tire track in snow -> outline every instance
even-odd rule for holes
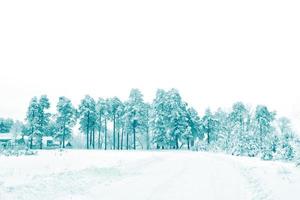
[[[255,167],[244,167],[240,166],[240,169],[239,169],[241,173],[245,178],[248,184],[248,187],[251,191],[253,195],[253,200],[271,200],[273,199],[271,195],[272,193],[272,192],[267,190],[266,187],[262,186],[264,185],[254,172],[257,168]]]

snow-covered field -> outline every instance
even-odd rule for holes
[[[258,200],[262,199],[295,200],[300,199],[300,169],[292,164],[264,161],[253,158],[244,158],[218,154],[182,151],[176,152],[167,151],[163,152],[151,151],[147,152],[135,151],[98,151],[70,150],[62,152],[56,150],[46,151],[39,151],[37,156],[29,156],[11,157],[0,156],[0,200],[20,200],[24,199],[37,200],[60,200],[71,199],[75,200],[112,199],[150,200],[203,199],[208,200],[213,199],[244,200],[251,199]]]

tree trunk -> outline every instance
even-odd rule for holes
[[[122,127],[121,132],[121,151],[123,148],[123,141],[124,129]]]
[[[30,142],[30,149],[34,148],[33,147],[33,139],[31,135]]]
[[[86,134],[87,136],[86,137],[87,149],[89,149],[89,120],[90,122],[89,112],[88,114],[87,127],[86,126],[87,131],[86,129]]]
[[[30,141],[30,149],[34,148],[33,147],[33,140],[34,128],[32,126],[32,131]]]
[[[65,124],[63,128],[63,132],[62,141],[63,139],[62,144],[63,148],[65,148]]]
[[[129,134],[127,130],[126,132],[126,148],[128,151],[129,147]]]
[[[43,149],[42,137],[41,135],[40,144],[40,149]]]
[[[207,135],[207,141],[209,145],[210,143],[210,134],[208,130]]]
[[[115,128],[116,130],[115,126],[116,118],[115,120],[115,115],[114,113],[113,120],[113,148],[115,151],[115,143],[116,145],[115,141],[116,137],[115,136]]]
[[[93,134],[93,149],[95,149],[95,128],[94,127],[92,132]]]
[[[188,137],[187,139],[187,145],[189,151],[190,149],[190,142]]]
[[[178,149],[179,149],[179,145],[178,138],[176,135],[176,137],[175,141],[176,139],[175,144],[175,148]]]
[[[133,131],[133,141],[134,147],[133,147],[135,151],[136,147],[136,129],[134,126]]]
[[[147,148],[146,146],[147,150],[151,149],[150,148],[150,138],[149,133],[149,129],[147,126],[146,135]]]
[[[105,130],[104,128],[105,136],[105,150],[107,150],[107,122],[106,117],[104,122],[105,124],[105,128],[104,126]]]
[[[117,148],[119,151],[120,147],[120,129],[118,128],[117,141]]]
[[[93,130],[90,130],[89,143],[91,149],[92,147],[92,138],[93,140],[92,136],[93,138],[92,131]]]
[[[102,125],[101,119],[101,115],[100,114],[99,120],[100,122],[99,123],[98,136],[98,149],[101,149],[100,144],[101,131]]]
[[[89,136],[88,127],[87,130],[86,137],[87,149],[89,149]]]

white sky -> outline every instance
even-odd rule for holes
[[[282,115],[292,118],[295,126],[300,127],[300,82],[298,70],[300,66],[300,1],[254,0],[212,0],[206,1],[174,0],[170,1],[160,0],[143,1],[139,0],[79,1],[75,0],[27,1],[0,1],[0,117],[10,117],[23,120],[30,100],[34,95],[47,94],[51,99],[53,109],[59,95],[70,97],[76,105],[85,94],[89,94],[96,98],[100,96],[104,97],[117,96],[124,100],[128,95],[131,88],[141,88],[147,101],[151,101],[157,88],[168,89],[174,87],[180,90],[183,98],[202,113],[206,107],[229,107],[233,102],[241,100],[248,104],[265,104]]]

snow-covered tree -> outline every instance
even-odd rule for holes
[[[201,118],[200,118],[198,113],[195,109],[191,107],[192,108],[188,108],[188,123],[191,129],[192,136],[191,143],[192,148],[196,139],[203,139],[204,137],[201,131]]]
[[[48,98],[46,95],[42,95],[39,100],[38,105],[38,124],[37,129],[38,129],[37,133],[37,137],[40,147],[41,150],[43,145],[42,140],[43,136],[46,135],[48,128],[51,114],[47,111],[50,107],[50,103]]]
[[[0,118],[0,134],[2,133],[6,133],[10,132],[11,129],[14,123],[12,119],[8,119]]]
[[[255,115],[256,127],[256,134],[259,138],[259,144],[261,148],[262,158],[268,160],[272,159],[273,158],[274,148],[274,128],[272,124],[275,118],[276,113],[274,112],[270,112],[266,106],[264,106],[260,105],[256,107]]]
[[[84,99],[81,102],[78,110],[79,114],[80,130],[84,133],[86,134],[86,148],[89,149],[91,145],[94,149],[95,139],[95,132],[94,132],[96,125],[96,118],[97,120],[96,111],[96,104],[93,98],[88,95],[86,95]]]
[[[102,148],[101,142],[101,138],[103,123],[104,119],[106,121],[106,119],[108,115],[108,108],[106,100],[102,98],[99,98],[96,105],[96,113],[98,132],[98,147],[99,149]],[[105,150],[107,147],[107,140],[106,136],[107,130],[105,130]],[[105,127],[105,129],[107,129],[106,125]],[[106,124],[106,122],[104,123]]]
[[[176,89],[171,89],[171,90],[167,92],[167,133],[169,136],[169,144],[172,149],[172,147],[177,149],[181,146],[179,146],[179,141],[183,144],[187,144],[188,149],[189,148],[189,144],[192,137],[191,126],[190,128],[188,120],[187,103],[183,102],[181,97],[179,93]]]
[[[247,153],[246,144],[251,141],[249,141],[249,131],[250,121],[249,121],[251,117],[249,111],[246,107],[242,102],[238,102],[233,105],[232,110],[232,111],[229,116],[230,122],[231,136],[232,142],[231,146],[232,154],[239,155],[246,155]]]
[[[213,114],[210,109],[207,109],[205,112],[205,114],[201,120],[201,129],[203,133],[206,137],[207,144],[210,149],[210,147],[211,143],[216,141],[218,136],[217,137],[218,129],[218,121],[215,119]]]
[[[117,131],[117,149],[122,149],[123,147],[123,143],[124,127],[124,112],[125,107],[123,102],[121,101],[119,101],[119,102],[116,113],[116,126],[115,124]]]
[[[60,139],[62,148],[65,148],[65,140],[70,138],[71,137],[72,129],[76,122],[76,112],[71,102],[72,101],[65,97],[59,97],[59,100],[57,104],[57,115],[56,122],[58,130],[56,137]]]
[[[294,137],[295,139],[294,133],[291,127],[291,123],[289,119],[285,117],[282,117],[277,120],[278,127],[280,132],[277,140],[276,152],[280,159],[287,160],[293,160],[295,157],[296,152],[293,146],[294,142]]]
[[[217,124],[218,126],[216,127],[217,137],[217,149],[222,150],[228,153],[231,146],[231,133],[229,125],[230,124],[229,115],[229,114],[220,108],[218,108],[218,110],[214,113],[214,117],[217,122],[218,122]]]
[[[131,133],[133,137],[133,149],[136,149],[136,135],[138,131],[141,135],[143,133],[142,132],[145,120],[144,119],[146,115],[145,104],[144,102],[142,93],[137,89],[132,89],[128,100],[125,104],[125,116],[127,127],[127,132],[126,130],[127,138],[127,150],[129,147],[128,145],[129,133]]]
[[[145,112],[144,123],[142,124],[144,124],[143,128],[144,126],[144,131],[146,135],[145,137],[146,145],[146,149],[149,150],[151,145],[150,144],[151,139],[150,132],[150,119],[151,105],[149,103],[145,103]]]
[[[167,112],[166,93],[163,89],[158,89],[156,93],[156,96],[151,106],[150,115],[150,129],[153,135],[152,142],[157,145],[157,149],[161,148],[160,147],[164,148],[168,144],[167,127],[167,121],[166,123],[167,117]]]
[[[117,140],[118,148],[119,146],[119,134],[117,138],[116,137],[116,126],[117,122],[119,119],[120,113],[122,110],[121,106],[123,106],[123,105],[120,99],[116,97],[112,97],[114,98],[108,99],[108,115],[110,120],[112,120],[113,124],[113,149],[116,149],[116,138]]]
[[[33,146],[33,141],[34,137],[39,143],[41,149],[42,147],[42,139],[43,135],[45,135],[47,131],[51,115],[47,111],[50,107],[50,103],[48,98],[46,95],[42,95],[39,100],[36,96],[32,98],[28,108],[26,120],[28,124],[27,123],[27,128],[31,130],[27,132],[30,138],[30,148],[34,147]]]
[[[153,135],[153,141],[157,146],[157,148],[173,148],[178,149],[184,145],[189,149],[191,145],[194,146],[194,139],[199,136],[200,130],[200,119],[197,112],[192,108],[188,108],[187,104],[182,99],[179,93],[176,89],[172,89],[167,92],[163,90],[157,90],[156,97],[153,102],[151,107],[150,122],[150,128]]]

